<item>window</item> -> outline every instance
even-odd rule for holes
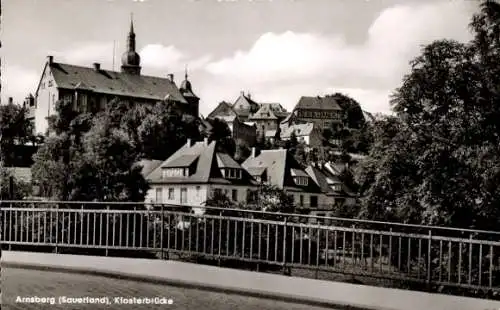
[[[304,196],[302,195],[300,195],[299,205],[302,206],[304,205]]]
[[[310,207],[318,207],[318,197],[316,196],[310,196]]]
[[[54,81],[50,80],[48,82],[48,87],[49,87],[53,86],[53,82]]]
[[[199,197],[201,193],[201,187],[200,186],[196,186],[196,196]]]
[[[213,191],[214,196],[221,196],[222,194],[222,190],[219,188],[215,188]]]
[[[182,204],[187,203],[187,188],[181,188],[181,198],[180,196],[181,200],[180,203]]]
[[[296,178],[295,176],[295,183],[298,185],[303,186],[307,186],[308,184],[308,178],[306,177],[301,176],[297,176]]]
[[[238,190],[234,189],[232,191],[232,199],[233,201],[237,201],[238,200],[237,197],[237,191]]]
[[[174,188],[169,188],[168,191],[168,198],[169,200],[173,200],[175,199],[175,195]]]
[[[163,201],[162,196],[162,188],[156,188],[156,201],[157,203],[161,203],[163,202],[162,199]]]

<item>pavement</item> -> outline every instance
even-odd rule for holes
[[[41,310],[45,309],[49,310],[62,309],[68,310],[97,309],[139,309],[158,310],[162,309],[183,310],[197,309],[210,310],[261,310],[265,309],[282,310],[325,310],[330,308],[313,307],[309,305],[290,303],[233,294],[227,294],[195,289],[188,289],[172,286],[155,284],[98,276],[92,276],[80,274],[12,268],[2,269],[2,275],[5,279],[2,284],[5,296],[2,306],[2,310]],[[24,297],[33,296],[46,297],[49,303],[16,303],[17,296]],[[158,304],[125,304],[123,298],[151,298],[153,302],[157,297]],[[66,303],[77,301],[69,298],[84,298],[89,297],[86,303]],[[105,299],[105,303],[92,303],[90,298]],[[60,297],[64,304],[59,304]],[[54,303],[50,304],[50,297]]]
[[[372,310],[500,310],[500,302],[490,300],[461,297],[385,288],[292,277],[185,263],[172,261],[125,258],[118,258],[39,253],[4,251],[2,255],[2,267],[23,267],[38,268],[43,270],[80,272],[80,273],[114,277],[137,281],[144,281],[160,284],[193,289],[200,289],[227,294],[234,294],[262,298],[270,298],[296,304],[307,304],[311,306],[334,308],[332,309]]]

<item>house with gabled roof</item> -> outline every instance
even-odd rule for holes
[[[228,154],[218,152],[216,148],[216,141],[209,142],[206,140],[194,143],[190,140],[182,147],[147,175],[146,179],[151,187],[146,198],[146,202],[193,206],[198,206],[202,205],[217,192],[223,193],[233,201],[242,203],[246,202],[250,191],[256,189],[258,184],[245,169],[241,166]]]
[[[171,73],[165,77],[146,76],[141,74],[140,56],[136,51],[136,44],[135,35],[132,20],[127,41],[127,49],[122,56],[122,65],[120,71],[102,69],[99,63],[94,63],[91,67],[87,67],[57,62],[53,56],[48,56],[34,96],[35,114],[35,129],[37,133],[45,133],[48,126],[47,117],[56,113],[56,104],[60,99],[71,102],[75,110],[80,112],[100,110],[104,108],[108,102],[116,98],[138,104],[153,104],[159,102],[168,102],[185,115],[190,115],[198,119],[199,109],[199,99],[194,93],[186,72],[185,79],[178,88],[174,81],[174,77]]]
[[[233,139],[236,141],[241,141],[245,145],[249,147],[253,146],[256,141],[256,128],[255,124],[251,124],[243,122],[238,115],[231,104],[223,101],[207,116],[207,119],[218,119],[222,120],[226,122],[232,134]]]
[[[276,186],[284,190],[293,197],[295,206],[299,208],[312,209],[318,208],[320,201],[321,189],[307,173],[304,169],[286,149],[266,150],[261,151],[257,156],[255,148],[253,148],[251,156],[242,163],[242,167],[255,179],[259,182]]]
[[[302,96],[294,108],[293,115],[289,120],[293,119],[300,122],[313,122],[319,128],[331,128],[333,124],[342,124],[342,109],[334,96],[327,96],[323,97],[319,96],[315,97],[307,96]]]
[[[354,206],[356,203],[356,194],[344,184],[338,175],[333,174],[323,167],[318,165],[309,165],[305,170],[308,175],[318,184],[321,189],[322,194],[320,198],[320,202],[318,210],[314,211],[313,213],[320,216],[333,216],[334,208],[343,205]]]

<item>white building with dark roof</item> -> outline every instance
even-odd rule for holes
[[[34,96],[35,112],[35,129],[37,133],[45,133],[48,127],[47,117],[56,113],[56,103],[60,100],[72,101],[74,109],[81,112],[88,111],[96,111],[105,107],[108,102],[116,98],[139,104],[153,104],[161,101],[170,103],[183,113],[198,117],[199,113],[199,98],[194,94],[191,83],[187,78],[187,73],[180,87],[175,84],[173,75],[169,74],[166,78],[141,75],[140,57],[136,50],[135,32],[131,21],[127,42],[127,48],[122,57],[122,64],[120,72],[103,69],[99,63],[94,63],[91,68],[57,62],[52,55],[48,57]]]
[[[249,191],[256,189],[258,184],[231,156],[216,151],[216,141],[209,142],[205,138],[205,141],[193,143],[189,140],[186,144],[148,174],[146,178],[151,187],[146,198],[146,202],[161,203],[177,205],[198,206],[202,205],[217,192],[223,193],[233,201],[243,203],[247,201]]]
[[[295,206],[299,208],[318,208],[320,201],[321,189],[302,167],[286,149],[268,150],[263,150],[258,156],[253,148],[251,156],[242,163],[242,167],[245,168],[252,177],[262,183],[273,185],[286,191],[289,195],[293,196]]]

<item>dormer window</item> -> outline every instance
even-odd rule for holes
[[[335,184],[331,186],[331,189],[335,191],[341,191],[342,189],[342,188],[341,184]]]
[[[296,184],[300,186],[307,186],[308,184],[308,177],[300,176],[296,176],[294,179]]]
[[[241,179],[242,177],[242,173],[241,169],[231,168],[222,168],[221,171],[223,177],[230,179]]]
[[[299,169],[291,169],[291,175],[293,178],[296,184],[300,186],[307,186],[308,184],[309,178],[307,174],[303,171]]]
[[[162,172],[162,176],[163,178],[174,177],[185,177],[190,175],[189,172],[189,168],[185,167],[186,168],[163,168]]]

